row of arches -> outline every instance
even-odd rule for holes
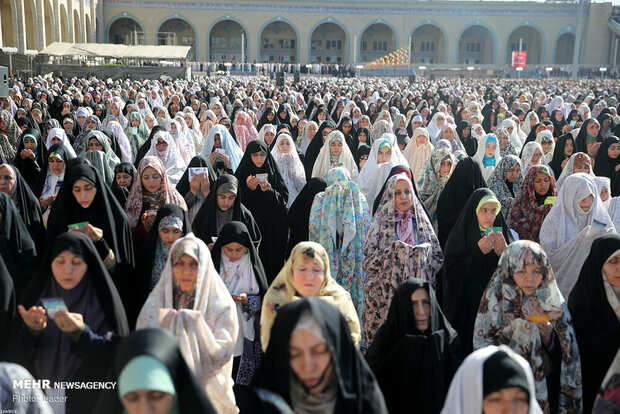
[[[364,29],[351,57],[350,37],[345,27],[333,20],[317,25],[312,31],[308,46],[310,63],[348,63],[352,61],[368,62],[381,57],[397,48],[399,44],[395,30],[386,23],[374,23]],[[482,23],[468,26],[460,35],[458,42],[457,64],[479,64],[510,63],[512,51],[520,47],[528,53],[527,64],[539,64],[543,62],[546,44],[541,31],[531,25],[523,25],[513,30],[506,41],[506,54],[504,63],[496,55],[498,39],[492,29]],[[260,62],[297,62],[300,38],[296,28],[287,21],[277,20],[265,24],[259,32],[258,54]],[[241,62],[242,49],[247,62],[249,55],[248,50],[251,44],[247,31],[240,22],[231,18],[219,21],[209,29],[207,60]],[[411,34],[411,62],[416,63],[446,63],[448,48],[446,31],[438,25],[431,22],[419,25]],[[164,21],[158,28],[155,37],[156,44],[187,45],[192,46],[192,56],[196,56],[196,32],[192,24],[180,16]],[[144,27],[134,18],[127,16],[113,21],[108,30],[109,41],[113,43],[132,44],[146,44],[152,40],[145,38]],[[555,53],[553,63],[564,64],[572,62],[575,39],[572,27],[557,37],[554,47]]]
[[[52,0],[41,0],[44,18],[40,21],[35,0],[18,0],[23,2],[23,10],[19,11],[16,0],[0,0],[0,16],[2,43],[2,47],[22,47],[23,49],[40,50],[44,48],[54,41],[69,42],[94,42],[93,29],[90,16],[86,14],[82,17],[76,8],[72,12],[72,20],[69,19],[69,12],[63,3],[53,8]],[[24,41],[22,45],[19,41],[20,29],[17,21],[23,17],[23,31]],[[45,36],[39,36],[42,30]]]

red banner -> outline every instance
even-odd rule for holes
[[[526,58],[527,52],[525,51],[513,51],[512,54],[512,67],[515,69],[520,68],[524,68],[526,64]]]

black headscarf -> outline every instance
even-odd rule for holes
[[[16,313],[16,296],[14,283],[1,255],[0,258],[0,332],[10,332],[11,325]],[[11,340],[9,336],[6,336],[0,340],[0,360],[6,360],[5,355],[5,351]]]
[[[498,350],[485,360],[483,366],[483,381],[482,392],[483,398],[494,392],[501,391],[502,389],[516,387],[526,392],[529,399],[530,389],[526,373],[521,366],[515,359],[511,357],[503,350]]]
[[[359,148],[361,148],[359,140],[359,135],[363,132],[366,134],[367,138],[366,142],[361,144],[372,147],[372,142],[371,135],[369,129],[365,127],[360,127],[362,128],[358,128],[349,144],[350,149],[352,154],[356,154]],[[319,136],[317,130],[317,136]]]
[[[566,143],[569,139],[573,144],[573,155],[575,152],[575,141],[571,133],[568,133],[561,136],[557,139],[556,144],[554,148],[553,157],[549,165],[552,169],[554,173],[554,177],[559,178],[563,169],[562,167],[562,163],[565,159],[570,157],[565,157],[564,152],[566,145]]]
[[[562,135],[563,130],[562,132],[563,127],[568,124],[564,118],[562,109],[555,109],[550,116],[550,119],[554,127],[553,136],[557,138]],[[562,115],[562,117],[561,121],[557,121],[555,118],[555,114],[558,110]]]
[[[254,246],[247,228],[243,223],[235,221],[231,221],[223,227],[216,242],[211,250],[211,255],[215,269],[220,272],[222,249],[224,245],[235,242],[240,244],[248,249],[254,273],[259,289],[259,294],[262,298],[268,289],[268,285],[264,270],[256,249]]]
[[[123,162],[115,166],[114,171],[114,177],[113,182],[111,188],[113,194],[118,202],[122,208],[124,208],[129,194],[130,190],[136,175],[136,169],[133,164],[127,162]],[[116,179],[116,175],[120,173],[125,173],[131,176],[132,181],[129,187],[125,187],[119,186]]]
[[[589,255],[583,265],[578,278],[568,298],[568,308],[571,314],[581,357],[584,405],[583,412],[590,412],[597,392],[607,371],[620,347],[620,322],[609,302],[604,285],[602,270],[605,263],[620,247],[620,234],[609,234],[598,238],[592,244]]]
[[[134,162],[134,167],[138,168],[140,162],[146,155],[150,149],[152,144],[152,140],[156,133],[165,130],[164,128],[156,124],[151,130],[148,139],[144,143],[139,149],[136,155],[136,158]],[[123,158],[118,158],[121,159]]]
[[[331,354],[332,363],[338,383],[338,396],[335,411],[340,414],[354,413],[358,414],[367,413],[379,414],[387,413],[385,402],[374,376],[364,359],[352,341],[346,321],[336,307],[318,298],[309,297],[290,303],[279,309],[273,325],[270,345],[256,374],[253,385],[272,391],[281,396],[291,405],[290,382],[295,374],[290,367],[289,348],[290,339],[297,324],[304,313],[309,312],[319,325]],[[257,412],[249,408],[248,413]]]
[[[49,154],[54,153],[61,157],[65,164],[65,176],[64,180],[68,179],[68,164],[70,160],[74,159],[74,158],[66,147],[62,144],[55,144],[50,147],[41,167],[41,171],[39,172],[34,185],[32,189],[35,196],[40,197],[42,195],[47,177],[49,164]],[[81,158],[82,160],[86,161],[85,159]]]
[[[611,135],[603,140],[603,142],[600,146],[594,161],[594,167],[593,171],[596,176],[601,176],[610,178],[611,181],[610,185],[613,197],[613,191],[617,186],[618,171],[616,171],[616,167],[620,162],[620,156],[614,159],[608,156],[608,150],[611,145],[620,143],[620,139],[618,137]]]
[[[487,184],[482,175],[480,164],[471,158],[465,158],[458,162],[451,176],[445,186],[438,200],[437,209],[438,231],[437,235],[442,248],[444,248],[449,235],[461,212],[461,210],[473,192],[479,188],[486,188]]]
[[[265,124],[268,124],[279,125],[278,117],[273,107],[266,107],[257,125],[257,129],[260,133],[260,131]],[[268,120],[267,117],[271,112],[274,116],[273,120],[271,121]]]
[[[103,237],[114,253],[117,263],[121,263],[134,266],[134,256],[132,240],[127,216],[116,199],[95,168],[89,165],[81,164],[68,171],[69,177],[65,179],[51,210],[48,222],[48,240],[52,241],[61,234],[67,231],[69,224],[85,222],[103,230]],[[81,179],[92,183],[97,191],[94,199],[89,207],[85,209],[80,206],[72,192],[75,182]]]
[[[528,135],[527,136],[520,153],[519,156],[521,159],[523,156],[523,150],[527,144],[527,143],[535,141],[537,135],[536,130],[540,127],[545,125],[541,123],[538,123],[533,126],[532,126]]]
[[[463,137],[463,130],[471,125],[470,124],[469,121],[463,120],[457,124],[456,130],[459,138],[463,144],[465,148],[466,152],[469,157],[473,157],[477,151],[478,145],[478,140],[472,136],[471,131],[468,137]]]
[[[354,154],[354,158],[357,166],[360,171],[361,167],[359,166],[361,159],[361,157],[365,155],[366,156],[368,157],[371,151],[371,147],[365,144],[361,144],[358,148]]]
[[[218,237],[217,214],[219,208],[217,204],[217,190],[224,184],[231,184],[237,188],[237,195],[231,209],[233,209],[231,220],[243,222],[248,229],[251,237],[256,246],[260,245],[261,239],[261,233],[258,226],[251,213],[241,202],[240,196],[239,183],[235,176],[227,174],[223,174],[218,178],[195,217],[193,222],[192,229],[196,236],[202,240],[208,245],[213,243],[212,237]]]
[[[180,350],[176,339],[169,333],[161,329],[150,328],[136,331],[123,340],[119,345],[115,359],[114,370],[114,381],[118,379],[124,367],[135,358],[141,356],[150,356],[163,363],[167,368],[174,383],[178,413],[183,414],[197,413],[206,414],[216,414],[216,410],[212,406],[205,392],[203,387],[187,364]],[[110,408],[107,412],[123,412],[123,408],[119,406],[118,393],[115,401],[116,409]]]
[[[185,196],[190,190],[189,175],[189,168],[208,168],[208,177],[210,184],[210,189],[212,189],[217,179],[217,175],[210,162],[205,157],[201,155],[197,155],[192,158],[189,163],[184,173],[180,179],[177,184],[176,189],[181,196]]]
[[[332,131],[336,130],[336,126],[333,122],[329,121],[324,121],[319,127],[314,137],[311,141],[307,148],[304,161],[304,167],[307,179],[310,179],[312,176],[312,171],[317,158],[324,143],[323,134],[324,129],[329,127]],[[369,138],[370,141],[370,135]]]
[[[581,126],[578,134],[575,139],[575,152],[582,152],[588,154],[587,148],[588,138],[587,128],[589,124],[595,121],[594,117],[585,120]],[[595,138],[595,142],[603,142],[602,138],[600,135],[600,129],[599,134]]]
[[[494,194],[489,188],[477,188],[471,195],[462,210],[446,242],[444,250],[444,256],[442,284],[443,292],[443,308],[448,319],[459,334],[463,355],[467,355],[473,351],[473,334],[475,321],[481,298],[499,262],[499,256],[492,250],[488,254],[484,255],[477,244],[482,237],[476,213],[476,208],[483,197]],[[501,212],[496,217],[493,226],[502,228],[502,233],[508,245],[514,240]]]
[[[460,346],[457,334],[442,313],[434,291],[425,280],[410,277],[400,285],[394,293],[385,322],[378,330],[366,354],[366,359],[376,376],[386,401],[390,413],[409,413],[413,412],[435,414],[441,411],[452,378],[462,360],[460,350]],[[430,296],[430,328],[423,332],[417,329],[411,295],[419,288],[425,289]]]
[[[314,198],[317,194],[325,190],[327,186],[326,182],[323,178],[313,177],[306,183],[289,209],[287,217],[289,232],[289,240],[286,257],[292,251],[293,247],[300,242],[309,240],[309,223],[310,213]]]
[[[40,133],[38,129],[32,128],[28,128],[21,134],[20,141],[13,164],[21,173],[29,187],[33,187],[39,173],[47,161],[47,151]],[[24,142],[24,138],[28,135],[32,135],[36,141],[36,152],[35,159],[33,160],[29,158],[23,159],[21,156],[21,151],[25,149]]]
[[[17,209],[10,196],[4,193],[0,193],[0,253],[13,280],[18,298],[22,292],[36,268],[37,260],[37,253],[35,244],[19,214]]]

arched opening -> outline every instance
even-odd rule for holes
[[[336,63],[341,64],[346,63],[347,59],[346,52],[348,49],[348,40],[345,32],[340,25],[330,22],[326,22],[316,27],[311,36],[311,63]]]
[[[522,50],[527,52],[526,59],[526,64],[538,64],[542,63],[542,37],[539,31],[533,27],[528,25],[526,26],[522,26],[514,30],[508,39],[506,62],[507,64],[511,63],[513,51],[519,50],[520,39],[522,42]]]
[[[91,43],[92,41],[91,32],[91,28],[90,17],[87,15],[85,15],[85,39],[87,43]]]
[[[15,29],[13,17],[13,9],[15,5],[12,0],[2,0],[0,4],[1,4],[1,9],[2,39],[4,47],[17,47],[17,39],[15,35]]]
[[[223,20],[214,25],[209,35],[210,55],[210,61],[241,62],[242,50],[242,33],[244,33],[243,38],[243,46],[245,58],[244,61],[247,62],[248,58],[248,43],[247,34],[243,28],[239,23],[232,20]]]
[[[260,56],[262,62],[277,62],[296,63],[297,59],[297,45],[298,41],[296,32],[287,22],[277,21],[269,24],[264,28],[261,34],[260,47]]]
[[[73,18],[74,28],[73,27],[74,33],[74,42],[77,43],[82,43],[84,42],[81,28],[80,19],[79,15],[77,10],[74,10],[73,14],[74,14]]]
[[[173,45],[190,46],[191,48],[188,57],[191,61],[196,56],[195,51],[196,47],[195,42],[195,32],[191,25],[185,20],[178,18],[174,18],[168,20],[161,24],[157,33],[157,45]]]
[[[416,29],[413,33],[411,39],[411,63],[441,63],[445,62],[446,44],[446,39],[441,29],[432,24],[424,24]]]
[[[554,64],[568,64],[572,63],[573,59],[574,50],[575,42],[575,34],[568,32],[570,33],[565,33],[558,37],[555,48]]]
[[[53,35],[54,31],[54,20],[52,10],[50,3],[51,0],[44,0],[44,9],[45,23],[44,21],[45,29],[45,46],[47,46],[52,43],[53,43],[54,39]]]
[[[34,50],[38,50],[37,42],[39,26],[36,21],[35,11],[35,7],[32,0],[24,0],[24,14],[25,28],[28,28],[25,30],[26,42],[26,49]]]
[[[69,27],[67,13],[64,5],[60,5],[60,41],[63,42],[68,42],[69,37],[68,34],[68,25]]]
[[[141,25],[132,18],[120,18],[112,23],[109,29],[109,42],[114,44],[135,45],[144,45],[144,31]]]
[[[382,57],[397,49],[397,45],[396,36],[392,28],[382,23],[375,23],[368,27],[362,34],[360,48],[360,62],[369,62]]]
[[[470,27],[463,32],[459,40],[459,46],[458,63],[473,64],[490,64],[494,63],[494,43],[493,36],[487,27],[476,25]]]

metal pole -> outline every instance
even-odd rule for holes
[[[244,32],[242,29],[241,34],[241,62],[243,65],[245,61],[244,60],[245,56],[244,49]]]
[[[9,53],[9,78],[12,74],[12,55],[13,54]]]
[[[356,64],[357,62],[357,35],[355,35],[354,38],[353,56],[353,64]]]
[[[581,42],[583,34],[584,28],[583,16],[585,11],[586,4],[589,3],[589,0],[580,0],[579,11],[578,10],[577,30],[573,57],[572,68],[572,78],[576,80],[578,73],[578,67],[580,55],[581,46]]]
[[[618,46],[618,39],[616,36],[615,40],[614,51],[613,55],[612,68],[615,69],[616,65],[617,54]]]

